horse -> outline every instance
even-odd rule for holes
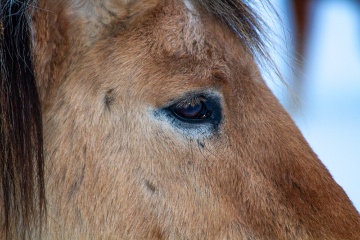
[[[334,180],[308,144],[292,120],[266,85],[259,70],[259,59],[270,60],[265,44],[266,26],[254,9],[252,1],[234,0],[20,0],[15,1],[1,0],[1,75],[0,163],[1,167],[1,239],[360,239],[360,216],[343,190]],[[260,6],[271,6],[265,0]]]

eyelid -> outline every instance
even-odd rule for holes
[[[189,92],[173,98],[163,104],[162,108],[167,108],[171,106],[177,105],[182,106],[183,103],[183,106],[190,102],[193,103],[199,103],[202,101],[207,101],[208,98],[212,96],[211,92],[207,91],[196,91],[192,92]]]
[[[190,103],[191,106],[194,106],[201,103],[202,102],[206,102],[206,98],[202,95],[198,95],[200,96],[191,96],[187,98],[186,98],[178,103],[177,103],[175,107],[185,107]]]

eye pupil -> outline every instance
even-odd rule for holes
[[[205,104],[202,102],[199,103],[194,105],[193,105],[190,103],[188,103],[184,105],[174,107],[173,111],[179,116],[183,118],[190,119],[197,119],[206,118],[208,113],[208,111]]]

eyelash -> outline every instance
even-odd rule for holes
[[[179,102],[176,106],[177,107],[184,107],[190,103],[192,107],[193,106],[194,106],[202,102],[206,101],[206,98],[203,96],[192,96],[194,97],[190,97],[184,100]]]

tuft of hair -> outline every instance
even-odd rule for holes
[[[253,54],[258,53],[264,53],[265,48],[265,44],[263,40],[264,30],[265,24],[258,15],[251,7],[248,1],[240,0],[195,0],[199,7],[225,24],[237,34],[247,47]]]
[[[256,61],[268,71],[273,71],[286,86],[287,85],[275,62],[270,55],[268,51],[269,47],[275,44],[271,41],[271,37],[274,33],[258,13],[254,10],[255,6],[271,13],[274,13],[276,18],[280,21],[280,19],[275,9],[269,0],[193,0],[195,4],[199,7],[199,9],[212,16],[225,25],[237,35],[244,44],[246,48],[254,57]]]
[[[8,239],[26,239],[41,233],[41,224],[45,215],[44,161],[43,156],[43,140],[41,110],[39,98],[36,86],[32,63],[29,24],[31,15],[29,6],[35,2],[28,0],[0,0],[0,7],[0,133],[0,178],[1,186],[0,207],[2,216],[0,216],[1,232]]]

